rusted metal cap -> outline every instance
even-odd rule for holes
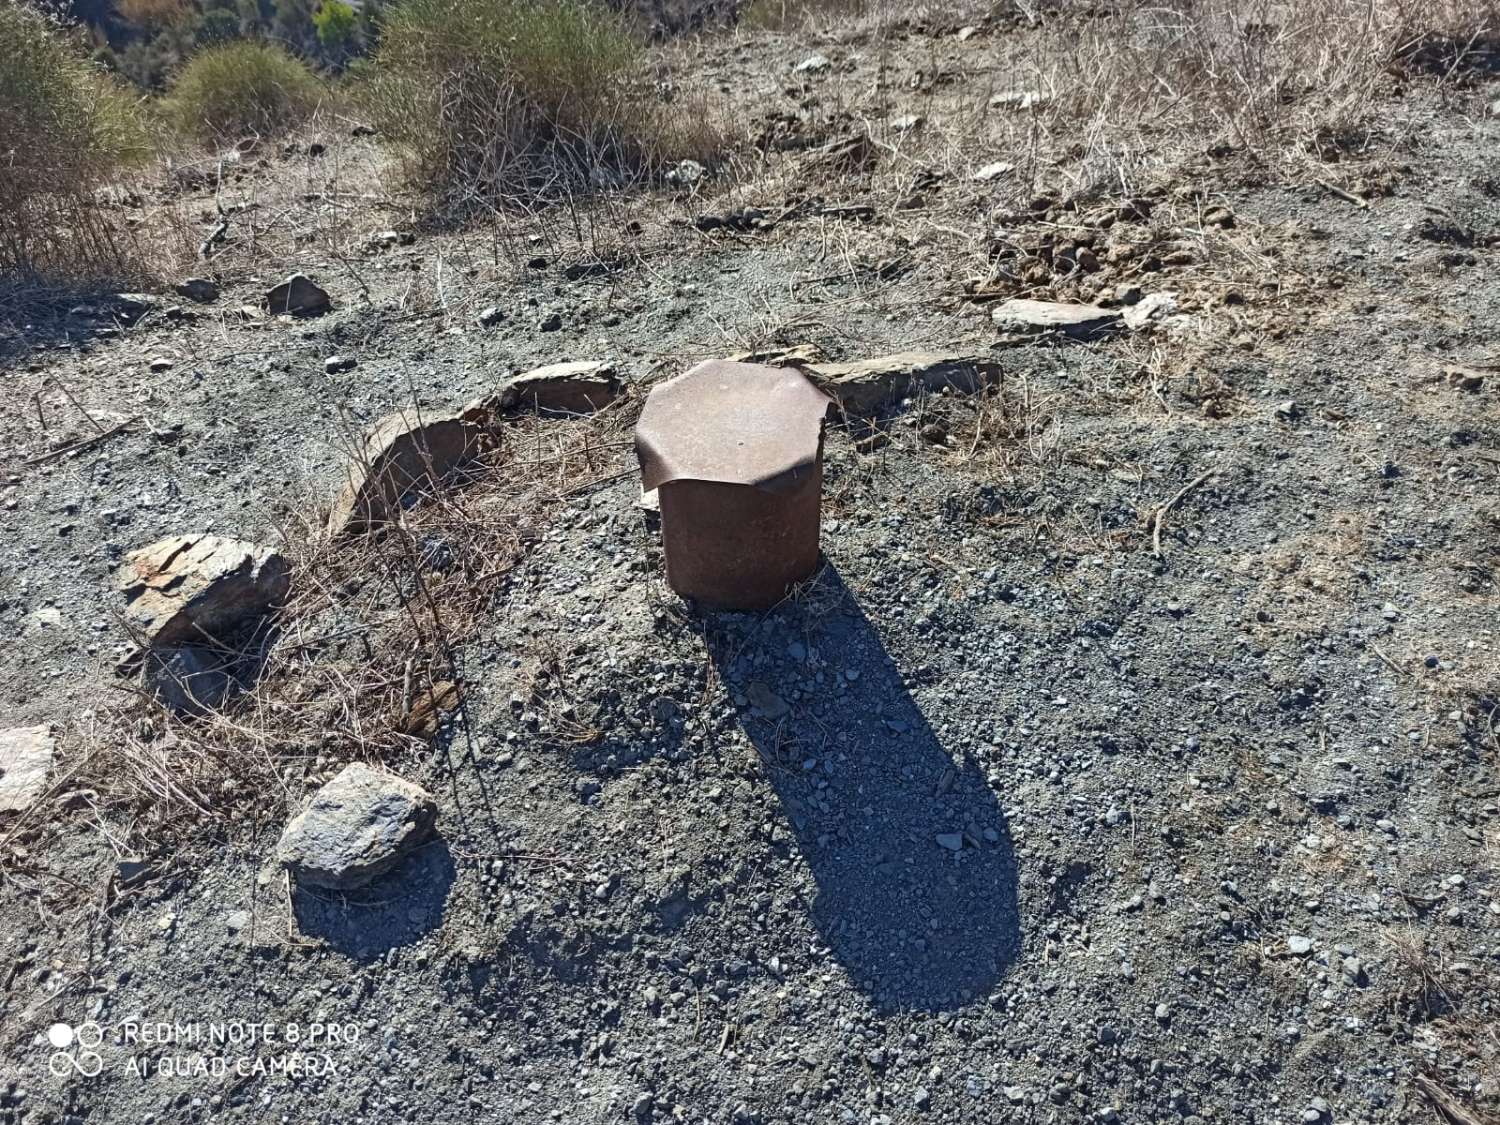
[[[832,401],[796,370],[718,360],[704,363],[652,389],[635,431],[644,489],[658,489],[669,585],[679,593],[718,609],[764,609],[780,601],[789,586],[808,577],[817,566],[821,484],[822,426]]]

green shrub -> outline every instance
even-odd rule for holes
[[[119,241],[119,232],[100,205],[96,194],[125,168],[149,156],[149,141],[138,106],[97,68],[72,49],[61,28],[33,10],[11,0],[0,0],[0,183],[0,273],[34,279],[74,280],[85,274],[116,273],[127,267],[128,248]]]
[[[207,140],[235,139],[250,134],[273,135],[299,124],[321,101],[325,93],[323,85],[302,62],[276,47],[244,41],[208,48],[190,59],[175,81],[165,107],[182,130]]]
[[[653,140],[652,112],[638,95],[628,98],[625,83],[636,69],[641,52],[617,16],[600,6],[577,0],[405,0],[386,13],[374,69],[365,90],[372,118],[387,136],[408,148],[420,173],[429,181],[455,188],[508,189],[521,181],[557,183],[606,169],[636,165]]]
[[[328,56],[338,61],[348,57],[356,45],[358,32],[358,17],[353,8],[339,0],[324,0],[312,16],[319,43]]]

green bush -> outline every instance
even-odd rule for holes
[[[274,135],[299,124],[324,99],[324,86],[303,63],[275,46],[242,41],[206,49],[190,59],[176,79],[166,105],[169,114],[182,130],[207,140],[229,140],[251,134]]]
[[[0,0],[0,187],[0,273],[34,279],[76,280],[83,274],[116,273],[127,267],[128,250],[96,197],[125,168],[149,156],[149,141],[138,106],[96,67],[73,50],[62,29],[37,12],[12,0]]]
[[[375,123],[390,138],[407,147],[425,179],[452,187],[508,188],[520,180],[558,181],[557,171],[582,173],[637,163],[652,137],[651,113],[639,96],[628,98],[625,83],[637,67],[641,51],[618,17],[601,6],[577,0],[405,0],[386,13],[374,69],[364,91]]]
[[[318,40],[325,53],[336,61],[341,61],[351,54],[357,42],[358,28],[358,17],[353,8],[339,0],[324,0],[312,16]]]

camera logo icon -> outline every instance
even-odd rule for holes
[[[102,1071],[103,1060],[97,1049],[103,1041],[103,1030],[97,1022],[88,1021],[76,1026],[57,1022],[47,1029],[47,1040],[53,1050],[48,1063],[49,1072],[56,1077],[78,1076],[95,1077]]]

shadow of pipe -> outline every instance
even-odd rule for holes
[[[831,564],[827,564],[808,595],[773,610],[777,636],[788,631],[806,639],[802,660],[767,651],[758,615],[716,614],[705,616],[710,650],[719,676],[737,698],[741,726],[759,753],[817,887],[811,918],[823,940],[859,987],[882,1009],[942,1011],[988,996],[1017,956],[1021,946],[1015,857],[1005,819],[977,761],[948,753],[917,706],[881,638]],[[823,658],[823,684],[808,682],[818,675],[813,650]]]

